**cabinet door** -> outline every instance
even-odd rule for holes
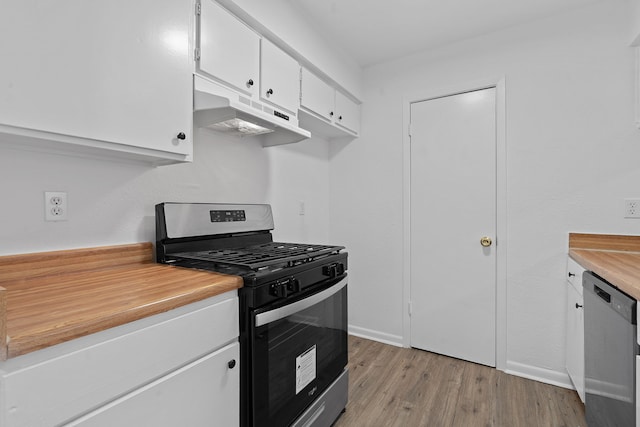
[[[260,89],[261,99],[282,108],[295,115],[296,115],[300,104],[300,67],[297,61],[269,41],[261,39],[261,61],[260,59],[261,82]]]
[[[568,296],[567,300],[566,337],[566,369],[582,401],[584,402],[584,321],[583,298],[571,284],[567,283],[567,288]]]
[[[301,107],[306,109],[324,118],[328,121],[332,120],[334,115],[335,93],[335,89],[303,67],[301,75]]]
[[[202,0],[200,16],[199,35],[200,58],[198,62],[199,71],[252,97],[258,90],[259,72],[260,36],[212,0]]]
[[[360,123],[360,106],[338,91],[336,91],[335,98],[335,115],[334,119],[336,124],[345,128],[355,133],[359,133]]]
[[[583,267],[574,260],[568,256],[567,261],[567,280],[577,291],[581,296],[583,292],[582,281],[582,277],[585,270]]]
[[[164,427],[187,426],[191,427],[220,426],[239,426],[239,344],[236,342],[204,357],[114,401],[66,425],[70,426],[97,427],[128,426],[145,426]]]
[[[0,38],[7,42],[0,44],[0,55],[4,59],[0,71],[0,78],[3,88],[0,92],[0,124],[15,127],[83,138],[90,147],[95,140],[191,155],[192,85],[191,25],[193,13],[190,2],[178,0],[144,0],[132,2],[116,0],[88,3],[82,0],[64,0],[53,2],[36,0],[3,2]]]

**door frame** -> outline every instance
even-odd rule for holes
[[[506,370],[507,340],[507,306],[506,302],[507,290],[506,282],[507,274],[506,262],[507,248],[507,214],[506,135],[505,76],[462,83],[452,86],[442,87],[419,91],[403,96],[403,235],[403,308],[403,347],[410,347],[411,329],[411,320],[410,316],[411,304],[411,186],[410,124],[411,104],[466,92],[490,88],[496,88],[496,234],[495,238],[496,256],[496,369]]]

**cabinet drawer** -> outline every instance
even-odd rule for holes
[[[77,427],[147,426],[162,427],[187,426],[191,427],[222,426],[237,426],[239,422],[239,364],[239,343],[235,342],[184,367],[179,369],[68,424],[64,427]],[[232,360],[237,362],[229,365]]]
[[[582,275],[585,270],[583,267],[574,260],[568,256],[567,261],[567,280],[576,290],[581,295],[583,294],[582,281]]]
[[[0,424],[7,427],[29,425],[56,425],[100,406],[199,358],[238,338],[238,304],[235,292],[230,292],[216,297],[86,337],[85,346],[56,354],[54,347],[42,350],[53,357],[38,361],[38,355],[13,359],[2,365],[0,397],[0,418],[6,413],[7,420],[0,419]]]

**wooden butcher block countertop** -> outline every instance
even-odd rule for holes
[[[238,277],[163,265],[153,262],[153,249],[151,243],[136,244],[19,255],[0,256],[0,360],[4,360],[63,342],[130,322],[242,287],[242,279]]]
[[[592,271],[629,295],[640,301],[640,236],[611,235],[601,234],[587,234],[569,233],[569,256],[586,269]]]

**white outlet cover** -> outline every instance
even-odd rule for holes
[[[68,198],[66,192],[52,191],[44,192],[44,203],[45,221],[68,221]]]
[[[625,206],[624,215],[625,218],[640,218],[640,199],[633,199],[629,198],[624,200],[624,208]]]

